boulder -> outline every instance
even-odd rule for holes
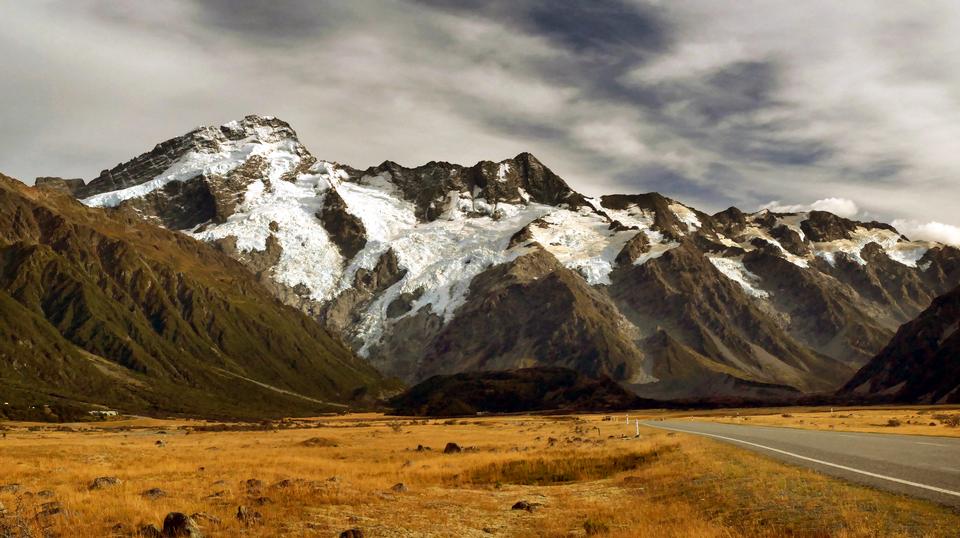
[[[159,488],[152,488],[142,492],[141,496],[147,499],[152,500],[158,499],[166,496],[166,492]]]
[[[462,452],[462,448],[457,444],[452,442],[448,442],[445,447],[443,453],[448,454],[458,453]]]
[[[138,530],[138,535],[142,538],[164,538],[164,534],[156,525],[152,524],[146,524],[140,526]]]
[[[163,522],[162,534],[166,538],[182,537],[199,538],[203,536],[197,523],[189,516],[180,512],[171,512],[166,515]]]
[[[101,476],[103,477],[98,477],[93,480],[88,487],[89,490],[95,490],[108,488],[116,486],[121,484],[122,482],[119,478],[112,476]]]

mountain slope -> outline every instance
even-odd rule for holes
[[[914,320],[903,325],[886,347],[872,360],[863,367],[841,390],[841,394],[853,394],[879,396],[897,401],[916,403],[960,403],[960,286],[950,292],[934,300],[932,304]]]
[[[499,162],[483,161],[470,167],[440,162],[409,168],[390,162],[362,170],[315,158],[301,145],[291,127],[276,118],[252,116],[218,127],[202,127],[102,174],[87,185],[56,183],[91,204],[146,218],[211,243],[252,269],[277,297],[321,321],[384,372],[414,382],[439,372],[560,364],[588,373],[606,373],[640,394],[690,398],[834,390],[888,341],[898,326],[915,316],[930,300],[960,282],[960,249],[909,240],[885,223],[851,221],[825,212],[745,214],[734,207],[712,216],[655,193],[585,198],[528,152]]]
[[[205,244],[126,215],[90,209],[54,189],[32,188],[5,176],[0,178],[0,386],[25,404],[52,400],[102,404],[128,410],[245,416],[249,417],[330,410],[357,397],[367,387],[374,389],[382,382],[378,373],[304,315],[278,302],[242,265]],[[331,406],[317,401],[339,402]]]

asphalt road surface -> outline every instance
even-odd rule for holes
[[[960,508],[960,438],[808,430],[780,427],[751,426],[703,422],[669,421],[645,421],[646,426],[674,431],[700,435],[739,446],[789,463],[806,467],[828,474],[889,491],[918,497]]]

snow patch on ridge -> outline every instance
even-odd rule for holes
[[[123,189],[97,194],[82,200],[84,204],[94,207],[116,207],[126,200],[143,196],[161,188],[170,183],[187,181],[201,175],[225,175],[254,156],[261,156],[267,161],[269,169],[269,178],[274,182],[301,162],[301,158],[297,151],[299,143],[291,139],[284,139],[274,142],[263,142],[264,133],[257,133],[241,140],[220,144],[220,151],[210,152],[193,150],[185,154],[162,173],[146,182]]]
[[[760,277],[746,269],[741,257],[732,258],[714,257],[708,257],[709,261],[722,273],[729,279],[740,285],[746,293],[754,297],[762,299],[766,299],[770,297],[770,293],[760,288],[759,285],[761,281]]]
[[[636,231],[610,231],[610,222],[602,216],[586,208],[579,211],[557,210],[542,218],[547,226],[543,227],[536,225],[530,227],[534,239],[550,252],[565,266],[581,273],[590,285],[611,284],[609,276],[615,265],[615,259],[628,240],[636,235]]]
[[[860,226],[851,233],[851,238],[825,242],[812,243],[812,248],[816,256],[823,258],[830,266],[835,266],[837,254],[843,254],[859,265],[866,265],[867,261],[862,258],[861,253],[864,247],[871,243],[877,243],[891,259],[908,267],[917,267],[917,263],[930,248],[930,244],[925,242],[911,241],[903,241],[901,237],[897,232],[886,229],[870,229]]]
[[[245,252],[265,250],[268,235],[274,234],[283,250],[279,262],[273,270],[274,279],[283,284],[292,287],[303,285],[310,288],[310,298],[320,301],[331,299],[337,290],[343,259],[316,215],[322,208],[324,194],[338,178],[333,167],[322,165],[312,167],[319,173],[300,175],[294,182],[273,181],[268,189],[264,181],[259,180],[250,184],[243,201],[225,223],[207,226],[202,232],[187,233],[200,240],[211,241],[232,236],[236,237],[238,250]],[[278,232],[270,232],[270,222],[278,222]]]
[[[673,214],[690,229],[699,229],[702,225],[702,224],[694,211],[682,204],[676,203],[671,203],[668,207]]]
[[[503,162],[499,164],[498,172],[496,179],[500,182],[505,182],[507,174],[510,172],[510,166],[509,162]]]

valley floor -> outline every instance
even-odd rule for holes
[[[143,524],[160,525],[167,512],[204,513],[213,517],[197,519],[206,536],[336,536],[346,529],[360,528],[366,537],[435,536],[674,536],[678,537],[783,536],[954,536],[960,525],[960,512],[935,504],[855,485],[708,439],[641,426],[639,439],[621,415],[608,420],[603,415],[482,417],[451,420],[395,419],[378,415],[349,415],[243,427],[251,431],[221,431],[214,423],[144,419],[63,426],[7,423],[0,444],[0,501],[7,511],[0,518],[0,536],[6,528],[74,537],[131,536]],[[117,476],[121,483],[89,490],[92,480],[102,476]],[[244,523],[235,518],[239,506],[262,515]],[[444,455],[445,445],[453,442],[465,450]],[[152,499],[142,493],[157,487],[164,493]],[[526,501],[530,510],[511,508],[519,501]],[[645,413],[647,417],[676,415]]]

